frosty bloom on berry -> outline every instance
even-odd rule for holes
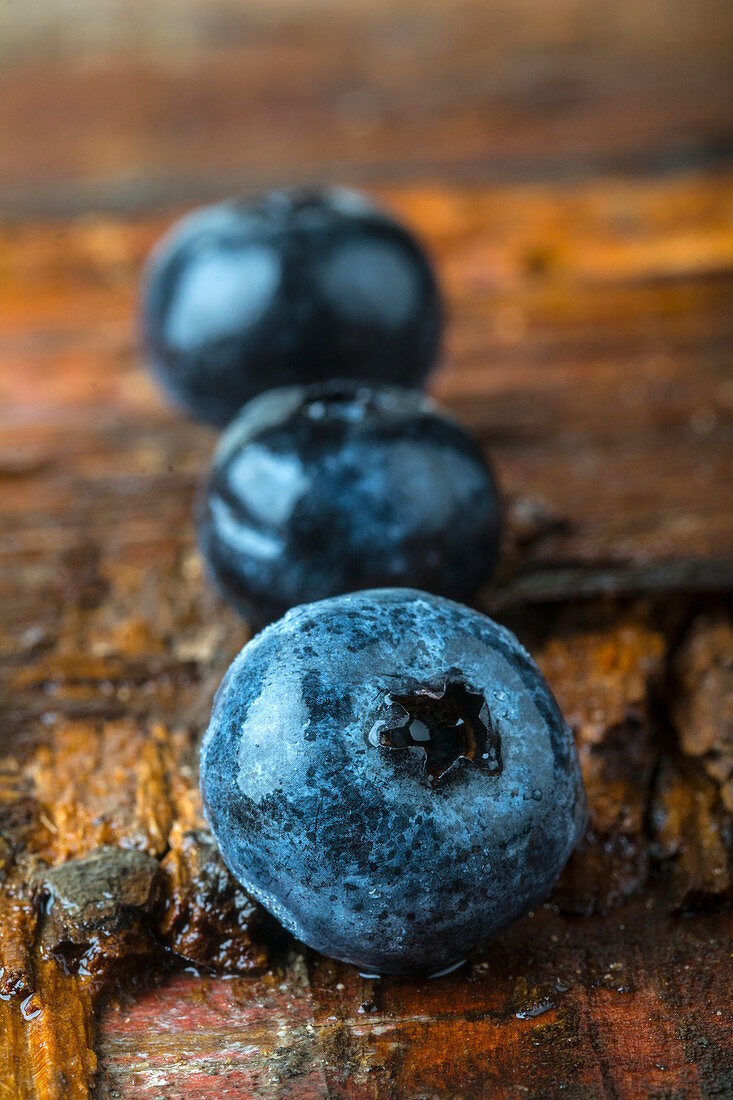
[[[201,786],[206,814],[226,862],[244,887],[300,939],[321,951],[373,973],[435,972],[445,968],[546,897],[580,835],[585,821],[585,799],[573,738],[540,671],[512,634],[486,617],[459,604],[414,590],[385,589],[355,593],[296,608],[251,641],[234,661],[219,690],[201,754]]]

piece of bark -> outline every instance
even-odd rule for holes
[[[42,953],[58,962],[66,972],[83,974],[102,987],[110,980],[110,970],[117,968],[119,973],[135,974],[158,953],[153,931],[162,908],[163,895],[161,875],[157,860],[141,852],[109,846],[98,848],[79,858],[56,865],[39,876],[39,885],[46,898],[41,923],[40,945]]]

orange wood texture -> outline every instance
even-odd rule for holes
[[[72,7],[51,33],[10,19],[0,46],[0,366],[0,1097],[218,1098],[719,1097],[733,1095],[732,839],[733,829],[733,507],[733,219],[731,11],[716,0],[607,7],[586,0],[332,5],[201,3],[165,0],[155,14],[128,0]],[[590,829],[547,904],[482,948],[462,971],[439,981],[369,981],[294,944],[235,888],[203,829],[196,783],[196,748],[218,680],[248,633],[207,584],[195,546],[190,503],[216,437],[165,408],[140,362],[135,323],[138,271],[148,247],[188,200],[267,180],[328,177],[372,180],[374,193],[421,232],[445,283],[452,326],[433,392],[475,432],[494,460],[508,507],[504,553],[496,580],[476,601],[517,631],[538,658],[577,736],[590,804]]]
[[[610,5],[594,0],[347,0],[213,0],[59,0],[44,18],[42,4],[7,5],[0,32],[0,188],[6,208],[21,211],[73,210],[193,198],[294,178],[376,182],[561,178],[596,171],[656,171],[726,160],[732,147],[733,19],[728,0],[619,0]]]

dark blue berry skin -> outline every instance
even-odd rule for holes
[[[225,860],[240,883],[298,938],[320,951],[376,974],[435,972],[447,967],[546,897],[585,826],[585,797],[573,738],[540,671],[510,632],[466,606],[410,589],[382,589],[355,593],[296,608],[253,639],[233,662],[218,692],[201,753],[201,787],[206,814]]]
[[[227,424],[246,400],[271,387],[346,377],[420,387],[436,360],[442,328],[440,295],[430,264],[418,243],[406,230],[359,195],[345,190],[274,192],[253,200],[232,200],[195,211],[175,225],[153,251],[144,276],[142,318],[146,350],[157,375],[167,391],[195,417],[219,425]]]
[[[303,388],[293,387],[268,392],[249,403],[222,437],[198,510],[201,548],[226,598],[257,626],[281,616],[291,606],[362,588],[409,584],[454,598],[465,599],[490,575],[499,551],[500,509],[495,481],[476,444],[457,423],[417,391],[334,382]]]

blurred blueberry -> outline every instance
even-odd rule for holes
[[[386,589],[355,593],[296,608],[249,643],[232,664],[219,689],[201,752],[201,785],[205,811],[224,858],[239,882],[299,939],[326,954],[348,961],[371,973],[435,972],[449,967],[489,936],[545,899],[585,825],[585,797],[573,738],[540,671],[512,634],[484,616],[461,605],[411,589]]]
[[[336,382],[273,390],[251,401],[222,436],[199,506],[200,544],[211,570],[228,600],[256,625],[272,620],[294,605],[359,588],[409,584],[452,597],[466,598],[488,577],[498,557],[501,508],[493,476],[476,444],[458,424],[418,392],[349,382]]]
[[[436,281],[423,250],[406,230],[357,194],[343,190],[320,191],[276,191],[251,201],[233,200],[197,210],[174,225],[151,254],[143,281],[143,329],[148,355],[162,384],[194,417],[225,425],[248,399],[273,386],[303,384],[335,377],[364,378],[420,387],[436,359],[441,331],[441,305]]]

